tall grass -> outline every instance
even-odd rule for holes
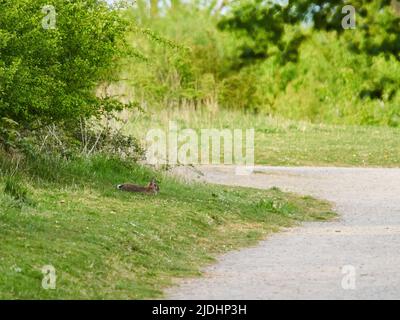
[[[29,202],[28,195],[28,191],[26,187],[17,176],[7,176],[5,180],[4,193],[7,194],[17,201],[23,203],[27,203]]]

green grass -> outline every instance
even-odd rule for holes
[[[115,160],[102,158],[78,159],[69,162],[40,158],[20,162],[18,167],[19,177],[10,176],[15,162],[0,154],[0,299],[138,299],[162,297],[162,290],[176,278],[199,275],[199,267],[212,262],[215,255],[232,249],[252,244],[267,234],[303,221],[326,220],[334,216],[328,203],[311,198],[284,193],[275,188],[267,191],[239,188],[183,183],[165,174]],[[157,196],[123,193],[115,189],[115,184],[129,181],[144,184],[155,175],[160,181],[161,192]],[[57,278],[56,290],[46,290],[41,287],[42,277],[41,268],[46,265],[55,266]],[[21,201],[27,197],[30,201]]]
[[[164,110],[162,111],[154,111],[150,114],[140,116],[133,120],[127,128],[128,131],[143,139],[147,129],[156,127],[165,128],[168,124],[168,120],[174,120],[179,124],[179,128],[188,128],[199,129],[204,128],[255,129],[255,164],[269,165],[300,166],[348,166],[375,167],[400,167],[400,128],[357,126],[339,126],[320,124],[313,124],[306,122],[297,122],[260,115],[244,114],[240,112],[226,111],[211,112],[207,111],[188,111],[178,110],[172,111]]]

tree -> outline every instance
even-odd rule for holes
[[[159,10],[158,5],[158,0],[150,0],[150,12],[152,17],[157,17],[158,15]]]
[[[275,54],[280,55],[282,64],[291,61],[296,61],[299,47],[306,35],[303,30],[311,27],[317,30],[336,31],[339,35],[343,35],[345,30],[342,26],[342,20],[344,16],[342,9],[345,5],[352,5],[357,11],[357,30],[356,37],[347,37],[349,48],[355,52],[365,52],[371,55],[383,54],[394,57],[400,61],[400,19],[395,13],[395,4],[390,0],[355,0],[351,1],[341,0],[305,0],[291,1],[285,6],[275,2],[260,0],[248,1],[231,3],[229,13],[219,23],[219,28],[236,33],[242,42],[240,61],[242,65],[262,59],[266,59]]]

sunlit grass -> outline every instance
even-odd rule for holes
[[[222,110],[214,112],[206,110],[186,110],[170,109],[168,110],[150,111],[145,114],[137,115],[125,129],[129,132],[144,139],[148,128],[167,128],[169,121],[174,121],[178,124],[180,129],[185,128],[191,128],[198,130],[203,128],[232,129],[240,129],[255,128],[255,163],[266,165],[313,166],[345,166],[398,167],[400,163],[400,128],[379,127],[371,126],[346,126],[319,124],[291,121],[260,114],[247,114],[236,111],[226,111]]]
[[[162,297],[163,288],[172,284],[174,278],[198,275],[201,266],[212,261],[216,254],[254,243],[269,233],[302,221],[325,220],[334,216],[328,203],[310,198],[284,193],[278,190],[258,190],[181,182],[166,174],[111,159],[94,158],[69,161],[56,161],[40,159],[20,164],[21,177],[18,181],[18,189],[23,190],[32,202],[22,202],[11,194],[1,192],[7,188],[7,166],[4,162],[0,168],[0,299],[137,299]],[[156,196],[126,193],[116,190],[115,185],[122,182],[133,182],[144,185],[151,176],[156,176],[160,183],[161,192]],[[51,264],[57,270],[56,290],[44,290],[41,285],[43,277],[41,267]]]

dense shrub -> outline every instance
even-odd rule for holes
[[[224,34],[216,28],[216,18],[204,10],[198,10],[196,6],[187,4],[179,7],[179,9],[170,10],[159,16],[150,18],[146,10],[135,9],[129,12],[130,20],[139,21],[142,29],[152,29],[153,36],[163,41],[151,41],[146,33],[136,32],[129,35],[129,42],[135,49],[143,54],[144,58],[129,59],[127,68],[122,75],[135,98],[141,102],[143,106],[156,107],[196,106],[218,104],[218,87],[223,75],[224,70],[228,70],[230,49],[234,47],[228,44],[232,39]]]
[[[298,64],[290,63],[281,67],[273,60],[267,61],[259,65],[259,87],[263,89],[263,110],[269,113],[281,115],[287,118],[296,119],[304,119],[317,122],[344,124],[388,125],[397,127],[400,123],[400,93],[395,88],[400,82],[400,63],[393,58],[387,58],[383,55],[373,56],[364,53],[354,55],[347,48],[345,42],[341,40],[333,33],[320,32],[314,34],[301,47]]]
[[[79,118],[97,115],[105,109],[122,107],[108,99],[102,100],[96,96],[96,87],[100,82],[110,79],[110,69],[115,71],[116,63],[123,54],[123,42],[126,26],[116,10],[111,10],[106,1],[96,0],[78,0],[74,1],[56,0],[50,1],[55,10],[56,16],[53,24],[51,8],[44,7],[50,3],[46,0],[1,0],[0,5],[0,118],[7,118],[17,122],[24,127],[29,127],[38,120],[42,122],[72,122]]]

